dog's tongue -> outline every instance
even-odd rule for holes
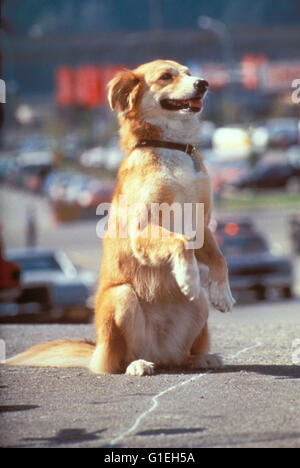
[[[201,109],[202,105],[201,99],[192,99],[187,101],[189,105],[189,106]]]

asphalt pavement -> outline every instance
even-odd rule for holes
[[[212,338],[212,351],[223,353],[227,366],[223,371],[187,373],[177,369],[171,372],[163,371],[152,376],[134,377],[123,375],[94,375],[85,369],[67,369],[12,367],[1,366],[0,397],[1,424],[0,447],[68,447],[185,448],[208,447],[300,447],[300,302],[296,300],[287,302],[275,301],[251,305],[237,306],[232,314],[225,315],[213,310],[209,319]],[[46,340],[77,337],[94,338],[93,325],[1,325],[0,331],[1,339],[5,341],[7,357],[33,344]]]
[[[238,305],[231,314],[224,315],[213,310],[209,319],[212,337],[212,352],[221,352],[228,366],[223,370],[215,372],[185,373],[178,369],[144,377],[131,377],[123,375],[94,375],[85,369],[67,369],[0,367],[0,447],[72,447],[185,448],[208,447],[300,447],[300,300],[280,301],[275,298],[268,302]],[[49,207],[45,200],[6,188],[0,190],[0,217],[5,220],[4,239],[6,247],[24,246],[24,229],[28,207],[34,208],[37,221],[39,245],[64,249],[76,264],[99,272],[102,251],[101,243],[96,234],[96,220],[60,225],[55,224]],[[0,355],[5,344],[7,357],[39,342],[61,338],[94,338],[93,325],[0,325]],[[268,238],[272,248],[280,253],[290,254],[287,211],[251,212],[252,219]],[[300,297],[300,260],[295,261],[295,290]]]

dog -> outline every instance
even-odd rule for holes
[[[108,86],[108,99],[111,109],[117,112],[120,125],[120,145],[125,154],[118,173],[118,183],[113,197],[111,209],[118,228],[114,236],[107,227],[103,242],[103,257],[99,283],[95,300],[95,312],[96,344],[82,340],[63,340],[39,344],[5,362],[10,365],[73,367],[83,366],[98,374],[125,373],[133,376],[152,375],[158,368],[209,369],[222,368],[224,364],[220,354],[209,354],[210,340],[208,327],[209,303],[222,312],[231,311],[235,302],[230,291],[226,262],[209,228],[212,205],[211,183],[202,158],[195,148],[199,131],[199,114],[202,108],[204,96],[209,86],[206,80],[191,75],[188,68],[172,60],[156,60],[131,70],[125,70],[113,78]],[[173,224],[165,225],[160,213],[155,222],[149,216],[150,205],[154,204],[171,206],[175,203],[180,206],[189,203],[203,205],[203,242],[200,247],[191,248],[192,238],[172,228]],[[135,206],[135,210],[121,208],[120,197],[128,208]]]

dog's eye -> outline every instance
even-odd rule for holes
[[[172,74],[168,72],[164,73],[163,75],[161,75],[159,79],[162,80],[169,80],[173,78]]]

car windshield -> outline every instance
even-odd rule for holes
[[[38,151],[42,151],[49,150],[51,149],[51,145],[49,141],[44,139],[39,139],[33,140],[35,139],[32,139],[25,141],[20,149],[25,152]]]
[[[221,249],[226,257],[232,256],[250,254],[255,254],[265,252],[267,251],[267,246],[263,238],[256,236],[235,236],[231,237],[227,235],[220,244]]]
[[[259,175],[263,175],[267,174],[272,170],[274,170],[274,167],[270,167],[269,165],[261,164],[261,165],[256,166],[252,174]],[[276,168],[277,170],[277,167]]]
[[[23,257],[16,256],[8,259],[20,265],[23,272],[44,271],[61,271],[60,266],[56,260],[53,256],[45,256]]]

